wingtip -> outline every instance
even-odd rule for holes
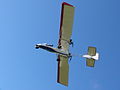
[[[65,2],[63,2],[62,5],[67,5],[73,7],[74,7],[74,6]]]
[[[68,84],[67,84],[60,82],[56,82],[64,86],[68,87]]]

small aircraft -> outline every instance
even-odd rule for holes
[[[55,53],[58,55],[57,62],[58,60],[58,71],[57,82],[63,85],[68,86],[68,78],[69,70],[69,66],[68,62],[70,58],[70,61],[73,55],[69,52],[69,48],[71,44],[73,47],[73,43],[71,38],[72,32],[73,21],[74,15],[74,11],[75,7],[74,6],[69,4],[65,2],[62,3],[61,17],[60,28],[59,36],[58,47],[56,48],[52,46],[54,45],[45,43],[41,44],[36,44],[35,48],[38,49],[40,48],[46,50],[50,52]],[[96,48],[94,47],[88,47],[88,53],[85,55],[83,55],[81,56],[86,58],[86,65],[90,67],[94,67],[95,60],[98,60],[99,55],[96,51]]]

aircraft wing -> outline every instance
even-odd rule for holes
[[[74,13],[74,7],[73,6],[69,4],[64,2],[65,3],[62,3],[61,18],[60,26],[59,39],[59,46],[61,46],[65,49],[68,50],[69,49],[69,45],[72,32],[73,21]]]
[[[73,19],[74,15],[74,6],[73,6],[69,4],[64,2],[65,3],[62,3],[61,17],[60,28],[59,37],[59,41],[58,46],[61,46],[62,49],[66,51],[70,50],[69,49],[69,45],[72,32]],[[62,84],[66,86],[68,86],[68,78],[69,68],[68,61],[68,57],[63,56],[59,55],[58,56],[58,75],[57,82]]]
[[[94,67],[95,61],[95,59],[91,59],[93,58],[89,59],[87,57],[86,61],[86,65],[90,67]],[[88,47],[88,55],[95,56],[96,54],[96,48],[94,47]]]
[[[63,55],[58,55],[58,73],[57,82],[66,86],[68,86],[68,78],[69,70],[68,57],[62,56]]]

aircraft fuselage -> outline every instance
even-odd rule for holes
[[[43,44],[36,44],[35,48],[37,49],[40,48],[46,50],[50,52],[55,53],[59,55],[61,55],[69,57],[70,55],[68,51],[66,51],[63,49],[54,48],[53,45],[49,45],[45,43]]]

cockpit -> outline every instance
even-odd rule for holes
[[[44,44],[42,45],[49,46],[53,47],[53,44],[42,43]]]
[[[53,47],[53,44],[41,43],[43,44],[36,44],[35,48],[37,49],[41,47],[42,46],[48,46]]]

